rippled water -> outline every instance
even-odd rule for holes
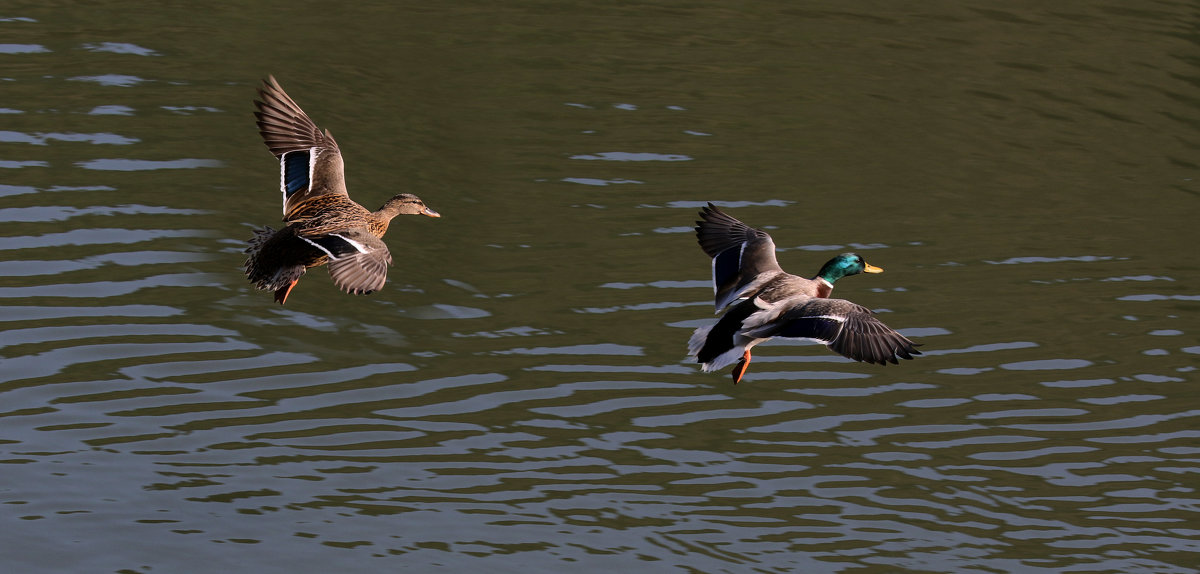
[[[0,104],[0,437],[6,572],[376,571],[603,572],[1192,572],[1200,564],[1198,357],[1196,102],[1200,102],[1193,6],[1181,3],[1071,3],[1019,8],[1006,3],[848,6],[811,3],[594,4],[587,3],[357,3],[330,14],[294,4],[216,4],[196,11],[17,4],[0,13],[3,100]],[[834,253],[854,249],[888,272],[839,281],[837,294],[868,306],[923,347],[919,359],[886,369],[848,361],[810,344],[762,344],[742,385],[684,360],[690,330],[712,320],[707,259],[695,244],[690,225],[707,200],[774,234],[784,268],[808,275]],[[278,218],[277,171],[252,126],[254,86],[270,72],[343,147],[352,196],[372,208],[398,190],[417,193],[445,217],[398,219],[387,237],[397,260],[386,289],[367,298],[339,294],[320,268],[306,276],[283,308],[247,283],[239,270],[250,229]]]

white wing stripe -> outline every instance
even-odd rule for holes
[[[309,163],[308,184],[309,182],[308,192],[312,191],[314,181],[313,180],[314,168],[321,149],[315,146],[308,149],[310,159]]]
[[[310,244],[326,254],[330,259],[332,261],[337,261],[339,258],[323,246],[303,236],[299,236],[299,238]]]
[[[813,337],[772,337],[775,339],[795,340],[800,341],[812,341],[821,344],[826,345],[830,345],[834,339],[826,340]]]
[[[717,260],[720,253],[713,257],[710,264],[712,281],[713,286],[714,296],[717,294],[718,290],[717,263]]]
[[[286,183],[286,158],[288,154],[293,152],[286,152],[279,157],[280,169],[280,188],[282,196],[282,202],[284,215],[286,215],[287,186]]]
[[[340,234],[334,233],[330,233],[329,235],[337,237],[348,243],[361,253],[368,253],[369,251],[367,247],[363,244],[357,241],[348,238]]]

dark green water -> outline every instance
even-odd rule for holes
[[[1200,213],[1200,52],[1196,5],[1176,2],[930,3],[704,2],[488,2],[224,3],[151,8],[142,3],[9,2],[0,11],[0,472],[0,564],[9,572],[732,572],[1193,572],[1200,560],[1200,429],[1197,218]],[[741,386],[683,360],[690,330],[712,319],[709,264],[690,231],[698,208],[709,200],[774,235],[784,268],[809,276],[834,253],[854,249],[888,272],[839,281],[837,294],[877,310],[883,320],[924,345],[919,360],[886,369],[847,361],[813,345],[763,344]],[[269,72],[340,142],[352,196],[372,209],[400,190],[418,194],[445,217],[398,219],[386,238],[396,259],[387,288],[367,298],[340,294],[320,268],[306,276],[283,308],[245,282],[240,269],[250,228],[279,218],[278,166],[258,138],[251,113],[255,86]]]

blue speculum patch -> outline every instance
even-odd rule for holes
[[[289,197],[297,191],[308,189],[310,185],[309,174],[310,151],[306,150],[287,152],[281,159],[283,166],[283,182],[285,195]]]
[[[717,280],[723,282],[732,277],[736,276],[740,268],[740,258],[741,254],[739,249],[730,248],[718,254],[715,258],[715,263],[714,267]]]

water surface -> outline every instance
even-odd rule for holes
[[[0,563],[17,572],[391,571],[594,572],[1193,572],[1200,540],[1195,475],[1200,468],[1197,304],[1197,65],[1193,7],[1184,3],[922,4],[725,3],[556,3],[522,2],[358,2],[331,12],[311,3],[206,4],[204,10],[111,3],[102,8],[18,2],[1,15],[4,99],[0,103],[0,384],[5,540]],[[784,268],[808,276],[833,254],[854,249],[887,273],[839,281],[838,291],[924,345],[918,360],[884,368],[850,362],[814,345],[774,342],[760,347],[743,385],[699,370],[683,358],[690,330],[712,319],[708,264],[690,229],[706,201],[774,234]],[[250,228],[278,220],[278,172],[252,125],[254,87],[269,72],[340,142],[352,196],[373,209],[396,191],[415,192],[445,217],[397,219],[387,239],[397,260],[386,289],[367,298],[339,294],[320,268],[306,276],[283,308],[245,282],[240,268]]]

